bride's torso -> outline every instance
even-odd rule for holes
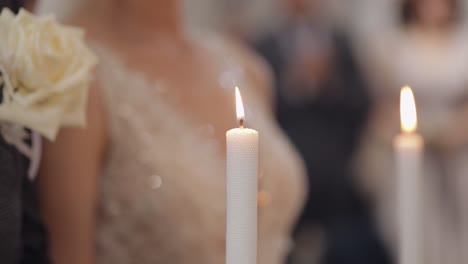
[[[109,146],[100,183],[100,192],[97,237],[98,263],[111,264],[144,263],[191,263],[216,264],[224,262],[225,232],[225,132],[236,125],[234,106],[233,84],[239,85],[244,95],[248,120],[247,125],[258,130],[261,136],[259,198],[259,264],[281,263],[290,245],[289,237],[292,226],[301,208],[305,191],[302,170],[298,157],[275,124],[262,93],[254,87],[259,84],[244,63],[243,55],[225,41],[215,38],[197,38],[198,47],[194,50],[155,44],[153,50],[129,52],[114,52],[114,46],[98,45],[95,50],[102,60],[98,70],[98,78],[108,120]]]

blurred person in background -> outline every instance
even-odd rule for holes
[[[234,93],[234,86],[239,85],[246,106],[247,126],[257,129],[261,135],[258,224],[258,264],[284,264],[289,251],[293,226],[302,208],[305,192],[305,179],[300,158],[275,122],[272,106],[272,89],[266,66],[252,52],[225,39],[212,35],[187,31],[180,15],[181,1],[151,0],[83,0],[72,13],[69,21],[86,29],[91,43],[100,60],[95,79],[95,87],[91,91],[87,129],[63,129],[55,143],[46,143],[40,176],[41,202],[50,232],[52,256],[55,264],[219,264],[225,262],[226,210],[226,187],[225,132],[236,125]]]
[[[323,15],[326,1],[286,0],[283,2],[287,15],[286,23],[278,30],[264,36],[257,41],[256,48],[272,66],[275,74],[276,100],[276,112],[278,121],[300,152],[307,166],[309,183],[309,196],[307,205],[296,232],[296,249],[290,261],[295,264],[318,263],[336,264],[343,263],[381,264],[390,263],[374,229],[368,208],[356,188],[351,162],[363,130],[370,105],[366,86],[356,65],[346,35],[332,27]]]
[[[364,54],[367,73],[372,83],[372,90],[376,103],[360,159],[362,163],[364,187],[376,204],[377,214],[387,241],[396,249],[397,230],[395,220],[395,206],[396,196],[394,170],[391,145],[393,138],[399,131],[399,91],[402,86],[408,84],[414,89],[418,114],[418,130],[423,135],[426,145],[424,179],[423,186],[425,192],[424,199],[424,238],[424,263],[442,263],[453,264],[468,263],[468,179],[468,124],[468,32],[463,17],[462,1],[452,0],[405,0],[397,2],[398,24],[390,30],[382,30],[368,36],[366,48]],[[382,15],[390,10],[381,10]]]

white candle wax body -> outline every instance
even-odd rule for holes
[[[258,182],[258,134],[256,130],[241,128],[229,130],[226,135],[227,139],[227,219],[226,242],[226,264],[256,264],[257,256],[257,204]]]
[[[421,188],[422,180],[421,176],[423,156],[423,140],[421,136],[415,133],[403,133],[395,138],[394,144],[396,163],[398,198],[398,221],[400,242],[399,249],[399,264],[423,264],[422,259],[422,209],[422,190]]]

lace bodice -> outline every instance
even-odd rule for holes
[[[180,111],[165,98],[169,90],[155,78],[147,78],[141,73],[130,69],[114,54],[108,49],[96,46],[96,51],[101,60],[98,75],[106,108],[110,138],[110,146],[101,178],[97,234],[97,252],[99,264],[168,264],[217,264],[224,263],[225,249],[225,163],[222,145],[226,142],[220,142],[212,136],[216,127],[210,124],[199,124]],[[298,158],[271,118],[251,103],[249,110],[254,117],[252,122],[261,135],[260,163],[259,238],[258,254],[259,264],[281,264],[290,246],[290,231],[301,208],[304,195],[302,171]],[[228,63],[220,63],[220,76],[239,71],[243,65],[236,64],[227,47],[220,41],[211,40],[206,43],[219,58],[232,58]],[[255,102],[255,96],[246,93],[251,102]],[[238,80],[245,83],[250,80]]]

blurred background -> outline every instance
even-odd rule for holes
[[[184,17],[189,28],[210,30],[225,34],[256,51],[270,67],[276,96],[276,117],[281,126],[302,155],[308,170],[309,199],[295,232],[295,242],[289,262],[295,264],[328,263],[377,264],[394,263],[396,258],[395,197],[392,140],[399,131],[399,93],[402,86],[409,83],[415,92],[419,121],[419,132],[424,136],[426,147],[424,171],[426,196],[425,217],[432,220],[425,228],[434,231],[424,237],[431,242],[425,247],[426,263],[467,263],[468,238],[468,198],[464,191],[468,186],[468,154],[466,146],[468,141],[468,29],[465,22],[467,1],[446,0],[186,0]],[[74,1],[46,0],[39,4],[38,10],[51,10],[52,5],[62,16],[74,7]]]
[[[397,259],[398,229],[395,219],[397,208],[392,140],[399,131],[399,92],[402,85],[410,84],[415,92],[419,121],[419,130],[426,143],[422,185],[424,192],[422,209],[424,237],[424,263],[467,263],[468,237],[467,197],[465,190],[468,186],[467,146],[468,140],[467,120],[468,78],[468,29],[466,23],[467,1],[446,0],[267,0],[243,1],[206,1],[206,9],[200,1],[187,2],[187,25],[208,28],[228,34],[256,50],[271,67],[275,84],[277,120],[300,152],[307,166],[309,185],[309,199],[295,233],[295,245],[289,263],[393,263]]]

